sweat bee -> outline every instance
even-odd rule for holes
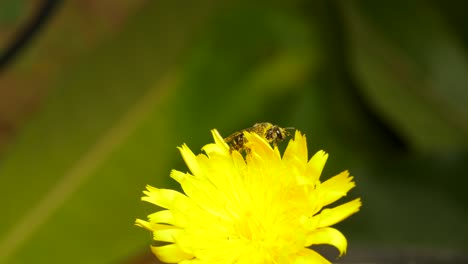
[[[287,137],[291,135],[287,130],[295,129],[290,127],[286,128],[283,128],[276,125],[270,123],[264,122],[262,123],[257,123],[250,127],[236,132],[224,139],[231,149],[237,151],[246,150],[245,144],[247,140],[244,136],[244,132],[255,133],[267,140],[269,143],[273,143],[275,145],[283,140]]]

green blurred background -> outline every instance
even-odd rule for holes
[[[468,251],[468,217],[466,192],[468,181],[468,29],[465,16],[468,4],[461,1],[347,1],[305,0],[283,1],[232,1],[68,0],[60,4],[44,27],[0,74],[0,263],[153,263],[148,257],[151,234],[133,225],[135,218],[144,218],[156,208],[139,201],[145,186],[176,187],[168,176],[172,168],[187,170],[175,146],[187,143],[195,152],[211,140],[210,129],[217,128],[224,136],[258,122],[268,121],[283,126],[294,126],[308,135],[310,154],[322,148],[331,154],[323,176],[327,178],[347,168],[355,177],[358,186],[349,196],[363,198],[362,211],[338,226],[348,237],[351,255],[353,247]],[[2,0],[0,4],[0,55],[38,8],[42,1]]]

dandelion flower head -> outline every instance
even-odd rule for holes
[[[214,142],[203,147],[204,153],[196,155],[184,144],[179,148],[182,156],[190,171],[186,173],[174,169],[170,176],[181,185],[184,193],[168,189],[163,189],[147,186],[143,200],[164,208],[148,216],[148,221],[137,219],[135,224],[152,231],[154,241],[159,241],[159,245],[151,246],[153,252],[162,262],[187,264],[191,263],[204,264],[231,263],[244,264],[291,263],[295,264],[318,263],[331,263],[309,246],[319,244],[327,244],[336,247],[342,256],[346,251],[348,241],[341,232],[331,226],[341,221],[359,210],[361,203],[359,198],[331,208],[324,208],[346,195],[355,185],[351,176],[345,171],[325,181],[319,179],[328,156],[323,150],[308,158],[306,137],[297,130],[282,155],[277,147],[270,145],[266,139],[255,133],[245,132],[246,146],[248,150],[244,155],[238,151],[230,149],[217,130],[212,130]]]

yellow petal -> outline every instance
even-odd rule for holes
[[[148,214],[148,219],[153,223],[161,223],[173,225],[175,224],[173,212],[169,210],[162,210],[149,215]]]
[[[313,217],[319,217],[319,223],[317,228],[325,227],[333,225],[343,220],[353,214],[359,211],[362,204],[360,198],[351,201],[333,208],[329,208],[322,210],[319,214]]]
[[[306,138],[304,134],[303,136],[297,129],[296,131],[294,140],[290,140],[286,149],[283,156],[283,161],[287,162],[297,160],[298,164],[303,164],[304,166],[307,162],[308,157],[307,148]]]
[[[160,189],[149,186],[147,187],[149,191],[144,192],[147,196],[142,197],[141,199],[167,209],[175,209],[183,211],[188,209],[193,206],[193,202],[188,197],[184,195],[179,192],[169,189]]]
[[[178,263],[181,264],[201,264],[206,263],[202,261],[197,259],[192,259],[188,260],[184,260]]]
[[[202,147],[202,151],[203,151],[208,155],[222,155],[226,153],[217,145],[215,144],[208,144]]]
[[[294,179],[297,183],[297,184],[302,186],[306,185],[313,186],[314,182],[312,182],[311,178],[307,173],[307,162],[308,158],[307,149],[307,145],[305,136],[302,136],[299,131],[296,131],[295,139],[291,140],[290,141],[286,149],[282,159],[283,164],[287,167],[288,175],[287,177]]]
[[[247,148],[251,150],[252,154],[262,157],[264,159],[268,159],[275,155],[275,153],[273,149],[266,139],[255,133],[244,132],[244,135],[247,141],[245,144]]]
[[[191,201],[195,203],[199,207],[205,211],[222,219],[227,219],[230,217],[226,215],[224,209],[226,204],[229,200],[226,196],[222,191],[228,187],[218,188],[221,186],[214,186],[213,183],[202,179],[196,178],[188,174],[184,174],[174,170],[171,174],[171,177],[177,180],[181,185],[185,193]],[[224,184],[228,181],[224,180]]]
[[[153,239],[156,241],[168,242],[173,243],[175,242],[177,238],[183,231],[180,229],[175,228],[171,227],[173,228],[161,229],[163,230],[157,230],[153,232]]]
[[[144,228],[150,231],[153,231],[155,227],[155,225],[151,223],[140,219],[136,219],[135,221],[135,225],[139,226],[140,227]]]
[[[224,140],[223,138],[216,129],[214,129],[211,131],[216,145],[220,146],[224,151],[229,152],[230,149],[228,145]]]
[[[321,205],[324,206],[333,203],[347,194],[349,190],[355,187],[355,183],[352,181],[354,177],[350,177],[348,171],[344,171],[339,174],[331,178],[317,186],[318,197],[318,201],[320,201]]]
[[[182,146],[177,149],[179,149],[186,164],[194,176],[198,176],[199,177],[203,176],[203,173],[198,163],[198,161],[194,153],[190,150],[186,144],[183,144]]]
[[[305,246],[324,244],[332,245],[338,249],[340,253],[340,256],[346,253],[347,241],[345,237],[341,232],[334,228],[328,227],[318,229],[310,233],[307,238]]]
[[[311,178],[313,182],[318,181],[328,158],[328,154],[322,150],[321,150],[314,154],[314,155],[309,161],[307,164],[307,176]]]
[[[233,164],[233,172],[239,174],[245,169],[246,165],[246,163],[244,157],[237,151],[233,151],[231,155]]]
[[[135,224],[136,225],[144,228],[150,231],[154,231],[168,229],[173,229],[174,227],[169,225],[154,223],[148,222],[140,219],[136,219]]]
[[[297,257],[296,257],[292,263],[295,264],[331,264],[331,262],[330,262],[318,253],[316,251],[306,248],[304,248],[299,252]]]
[[[255,179],[258,181],[264,181],[263,185],[271,181],[273,176],[277,173],[270,173],[281,167],[281,157],[277,151],[275,151],[267,140],[255,133],[251,133],[245,132],[244,134],[246,138],[247,142],[245,144],[248,149],[249,149],[249,153],[246,157],[246,163],[248,164],[248,168],[251,172],[246,173],[252,175],[251,179]],[[268,178],[266,181],[261,178]],[[253,172],[253,171],[259,172],[257,174]],[[264,186],[261,190],[265,190]]]
[[[231,153],[230,148],[223,138],[216,129],[212,129],[211,132],[214,139],[215,143],[208,144],[203,147],[202,150],[209,156],[218,155],[223,156],[227,156]]]
[[[205,196],[210,192],[205,188],[208,188],[208,182],[199,178],[194,177],[189,174],[182,173],[179,171],[173,170],[170,176],[178,182],[180,183],[182,188],[187,196],[198,204],[206,202],[207,197]]]
[[[190,254],[188,254],[184,252],[175,244],[172,244],[163,246],[156,247],[152,246],[151,249],[154,254],[163,262],[172,263],[177,263],[186,260],[192,259],[194,256]]]

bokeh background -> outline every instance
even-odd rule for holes
[[[468,29],[466,22],[467,3],[460,1],[345,1],[305,0],[283,1],[242,1],[71,0],[67,1],[1,0],[0,6],[0,170],[0,263],[156,263],[149,253],[151,234],[133,225],[135,218],[144,218],[156,208],[139,201],[145,186],[178,187],[168,178],[171,168],[187,170],[175,146],[187,143],[194,151],[211,141],[210,129],[217,128],[224,136],[258,122],[268,121],[283,126],[294,126],[308,135],[310,153],[323,149],[331,154],[323,176],[327,178],[347,168],[355,177],[358,186],[349,196],[363,198],[362,211],[337,226],[347,235],[350,245],[349,254],[398,251],[410,256],[428,252],[440,252],[444,256],[466,253],[468,248],[467,174],[468,168]],[[10,48],[43,9],[46,2],[56,2],[42,19],[42,24],[12,55]]]

